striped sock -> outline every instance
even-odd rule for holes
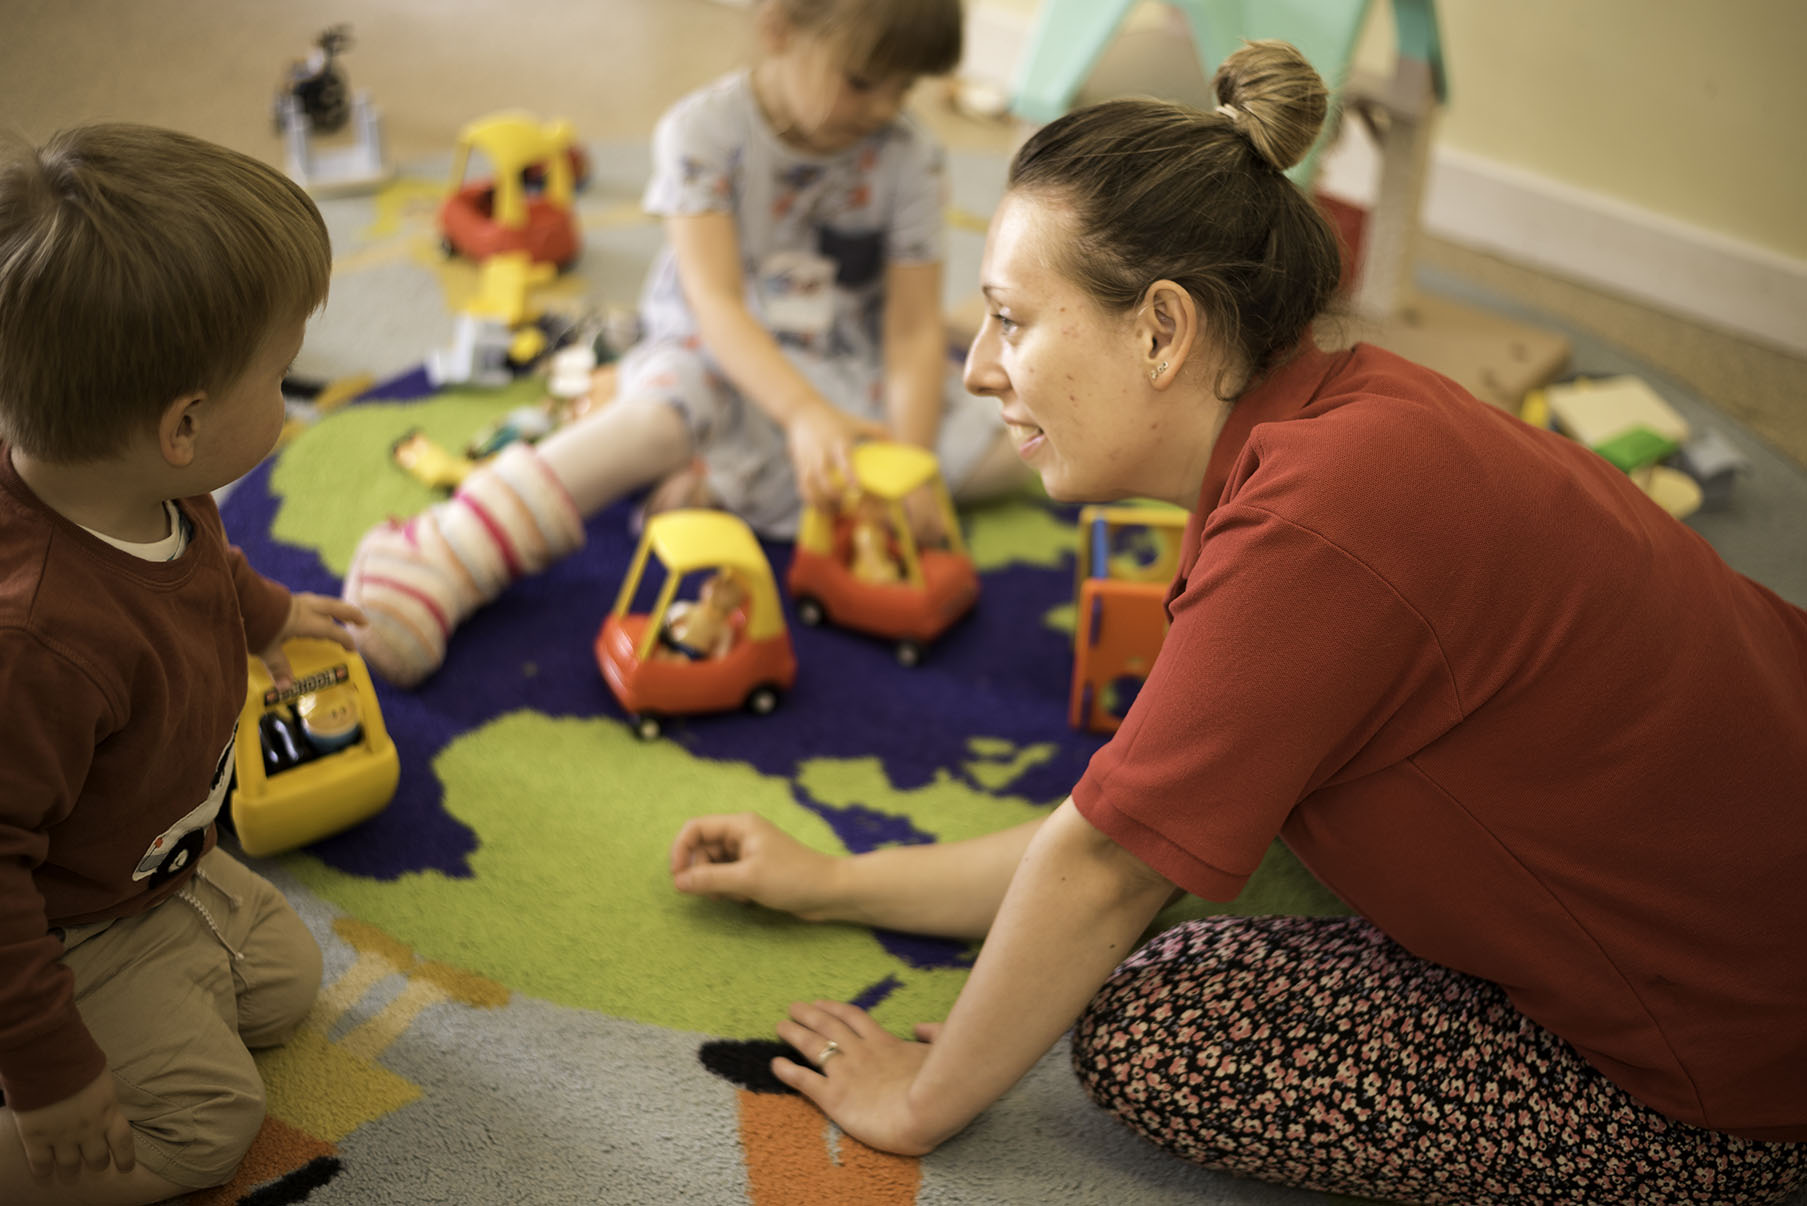
[[[447,641],[456,626],[516,578],[538,572],[584,543],[583,520],[561,483],[526,443],[516,443],[469,476],[453,497],[404,522],[389,520],[366,533],[355,552],[344,585],[343,596],[363,609],[370,623],[358,633],[359,650],[373,670],[397,685],[413,688],[443,663]]]

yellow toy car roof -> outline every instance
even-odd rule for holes
[[[750,528],[740,519],[727,512],[708,510],[677,510],[657,514],[647,520],[644,538],[667,569],[681,575],[700,570],[729,567],[746,571],[751,576],[769,573],[769,564]]]
[[[855,445],[852,461],[857,484],[864,490],[887,500],[901,499],[939,475],[938,460],[931,451],[912,445],[880,441],[870,441]]]
[[[751,528],[740,517],[721,511],[691,509],[666,512],[648,518],[639,545],[616,602],[615,615],[625,614],[633,598],[649,556],[656,557],[668,573],[653,613],[662,618],[680,581],[688,574],[727,568],[736,571],[749,592],[747,636],[755,640],[771,639],[785,630],[772,569]]]

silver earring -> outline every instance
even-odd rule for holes
[[[1168,363],[1164,361],[1159,363],[1157,367],[1151,370],[1150,375],[1151,382],[1157,380],[1161,374],[1165,372],[1168,367]]]

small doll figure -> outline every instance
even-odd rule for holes
[[[297,708],[305,737],[320,753],[336,752],[355,743],[362,735],[358,698],[355,689],[346,683],[329,687],[302,697]]]
[[[902,568],[891,552],[889,527],[883,504],[866,496],[856,505],[850,538],[851,552],[849,567],[854,577],[863,582],[875,585],[893,585],[902,579]]]
[[[710,576],[703,584],[694,603],[682,601],[675,603],[668,609],[666,622],[660,634],[659,655],[696,661],[727,655],[735,639],[732,616],[747,601],[748,593],[745,585],[732,570],[723,569]]]

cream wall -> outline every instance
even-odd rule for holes
[[[1451,88],[1436,145],[1626,204],[1800,262],[1807,257],[1807,0],[1436,0]],[[1096,85],[1114,89],[1128,80],[1145,89],[1171,82],[1179,100],[1201,79],[1183,75],[1171,60],[1183,52],[1170,33],[1149,37],[1167,18],[1147,0],[1125,24],[1126,36],[1101,60]],[[1391,63],[1393,36],[1390,2],[1376,0],[1356,54],[1357,67],[1384,71]],[[1007,20],[978,23],[993,28],[1031,24],[1040,0],[968,0],[969,13],[994,13]]]
[[[1438,144],[1611,198],[1799,260],[1807,256],[1807,2],[1786,0],[1437,0],[1452,94],[1438,130]],[[1380,0],[1356,55],[1361,67],[1383,67],[1391,61],[1391,6]]]

